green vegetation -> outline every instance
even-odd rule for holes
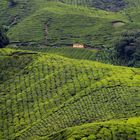
[[[8,44],[9,42],[8,38],[6,37],[2,28],[0,26],[0,48],[2,48]]]
[[[49,46],[69,46],[73,44],[74,43],[82,43],[91,46],[97,45],[97,46],[101,47],[101,43],[102,45],[107,39],[109,44],[111,42],[110,37],[112,34],[116,29],[113,27],[111,22],[116,19],[123,20],[127,22],[127,18],[118,13],[119,14],[110,13],[95,9],[90,9],[78,6],[70,6],[65,4],[59,3],[49,3],[46,7],[40,10],[39,10],[30,16],[26,18],[20,23],[15,26],[8,31],[8,35],[10,38],[12,42],[36,42],[44,44],[46,44]]]
[[[49,53],[57,54],[63,56],[76,59],[84,59],[88,60],[97,61],[109,64],[130,66],[133,67],[140,67],[139,60],[140,60],[139,45],[139,32],[135,32],[137,31],[133,32],[123,33],[124,38],[116,42],[115,49],[113,50],[106,50],[106,48],[104,48],[104,51],[97,48],[83,48],[81,49],[69,47],[51,47],[41,46],[39,45],[38,47],[32,43],[31,46],[21,46],[11,45],[7,46],[10,48],[14,48],[18,49],[35,51]],[[127,35],[128,34],[130,35]]]
[[[124,32],[129,29],[136,29],[140,28],[139,19],[139,6],[140,0],[131,1],[129,0],[124,3],[129,3],[122,11],[114,12],[100,10],[92,7],[96,2],[95,8],[99,5],[103,6],[103,4],[98,4],[97,0],[92,1],[90,0],[63,0],[63,2],[58,1],[54,0],[50,2],[49,0],[39,0],[41,1],[34,0],[30,1],[28,0],[22,1],[24,0],[15,1],[16,5],[12,8],[8,7],[8,1],[2,0],[0,10],[0,16],[1,20],[0,23],[4,24],[8,30],[7,34],[10,39],[11,43],[18,43],[25,44],[29,45],[30,43],[39,44],[45,44],[49,46],[69,46],[75,43],[82,43],[91,47],[97,47],[102,48],[103,45],[108,48],[113,46],[115,40],[119,39],[123,31]],[[124,25],[118,27],[114,26],[114,21],[121,21]],[[117,3],[115,1],[109,4]],[[120,3],[117,1],[118,5]],[[122,0],[119,1],[122,2]]]
[[[5,25],[8,30],[7,34],[10,39],[11,43],[25,43],[29,45],[30,43],[39,44],[45,44],[48,46],[70,46],[74,43],[82,43],[87,45],[91,47],[97,47],[102,48],[102,44],[103,45],[108,48],[113,46],[115,41],[120,38],[121,34],[127,30],[136,29],[140,29],[139,18],[139,10],[140,12],[139,4],[139,0],[131,1],[127,5],[122,11],[114,12],[106,11],[98,9],[92,7],[93,5],[90,0],[64,0],[63,2],[52,0],[54,1],[44,0],[39,1],[35,0],[30,0],[32,1],[27,0],[23,1],[24,0],[14,1],[18,3],[12,8],[8,7],[8,1],[2,0],[0,7],[0,16],[1,20],[0,23]],[[121,26],[114,26],[114,21],[120,21],[125,25]],[[96,0],[93,1],[96,3]]]
[[[119,30],[121,33],[122,28],[117,29],[112,26],[112,21],[121,20],[126,22],[125,27],[129,23],[128,18],[125,14],[119,13],[108,12],[100,10],[94,8],[90,8],[83,6],[78,6],[78,1],[73,1],[72,5],[65,4],[60,2],[49,2],[46,0],[42,0],[39,2],[35,0],[29,1],[24,1],[20,0],[17,5],[13,8],[6,8],[9,3],[3,2],[2,9],[0,16],[3,20],[1,22],[9,27],[8,35],[12,43],[13,42],[34,42],[46,44],[52,46],[65,46],[70,45],[77,42],[79,43],[83,43],[92,47],[95,46],[99,46],[109,44],[114,40],[110,40],[110,36],[116,38]],[[84,0],[82,5],[86,3]],[[6,21],[10,19],[12,21]],[[47,29],[47,34],[46,32]]]
[[[138,116],[140,115],[139,109],[140,77],[140,70],[135,68],[130,68],[110,65],[88,60],[73,59],[58,55],[54,53],[46,53],[34,51],[24,51],[5,48],[6,49],[1,49],[0,76],[2,81],[0,85],[1,99],[1,123],[0,121],[1,129],[1,139],[38,139],[45,136],[46,137],[66,128],[91,122],[108,120],[113,119],[126,118]]]
[[[130,66],[135,66],[140,67],[140,32],[138,30],[136,31],[131,30],[131,31],[124,33],[120,41],[119,40],[115,46],[116,46],[116,51],[114,51],[118,53],[116,53],[117,57],[118,58],[119,58],[121,62]]]
[[[42,46],[36,47],[35,45],[29,46],[18,46],[18,47],[14,45],[10,45],[7,47],[12,48],[26,50],[41,52],[55,54],[63,56],[70,58],[77,59],[83,59],[88,60],[97,61],[105,63],[109,63],[111,64],[113,63],[117,65],[120,65],[118,60],[117,62],[115,59],[115,56],[114,59],[110,59],[109,54],[109,53],[101,51],[97,49],[85,49],[83,48],[81,49],[69,47],[50,47]]]
[[[0,5],[0,24],[3,28],[0,32],[0,124],[0,140],[140,140],[140,48],[140,18],[140,0],[48,0],[1,0]],[[85,48],[80,49],[71,47],[75,44],[84,44]],[[3,31],[6,31],[5,35]]]
[[[51,135],[50,136],[41,138],[43,140],[43,139],[46,140],[46,139],[51,140],[78,140],[76,139],[83,140],[94,140],[98,139],[117,140],[123,139],[121,140],[135,139],[139,140],[140,138],[140,118],[138,117],[136,118],[132,118],[121,120],[114,120],[103,122],[93,123],[87,124],[80,126],[73,127],[71,128],[65,129],[55,134]]]

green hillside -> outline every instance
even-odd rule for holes
[[[70,128],[65,129],[59,132],[49,136],[45,137],[45,136],[40,139],[44,140],[42,139],[55,140],[63,140],[61,139],[67,140],[65,139],[71,140],[75,140],[79,139],[84,140],[89,140],[104,139],[111,140],[113,139],[118,140],[123,139],[121,140],[128,139],[135,139],[139,140],[140,138],[140,129],[139,125],[140,123],[140,119],[138,116],[137,118],[133,118],[118,120],[114,120],[102,122],[92,123],[83,125]],[[39,139],[39,138],[40,137],[36,138]]]
[[[8,38],[6,36],[2,27],[0,27],[0,48],[2,48],[8,44],[9,42]]]
[[[18,0],[17,5],[11,8],[8,7],[8,2],[2,1],[1,10],[0,15],[2,24],[6,24],[9,29],[7,34],[12,42],[19,43],[37,43],[46,44],[50,46],[68,46],[74,43],[83,43],[92,47],[96,46],[100,47],[103,45],[109,46],[115,42],[113,41],[120,37],[121,33],[133,28],[136,29],[140,28],[138,14],[139,7],[137,5],[139,4],[139,0],[129,1],[129,3],[125,9],[119,12],[115,12],[105,11],[93,8],[93,6],[90,7],[92,1],[88,1],[74,0],[72,1],[66,0],[62,2],[58,2],[45,0],[40,0],[39,2],[36,0],[28,1]],[[116,21],[122,22],[121,26],[116,26]]]
[[[5,48],[0,50],[1,57],[0,58],[0,77],[1,82],[0,86],[1,98],[0,100],[1,104],[0,116],[1,116],[0,122],[1,128],[1,139],[39,139],[44,136],[46,137],[62,130],[66,128],[91,122],[98,122],[116,119],[135,117],[140,115],[140,106],[139,102],[140,96],[140,70],[135,68],[131,68],[109,65],[93,61],[85,60],[81,60],[69,58],[52,53],[46,53],[34,51],[24,51]]]
[[[102,11],[94,9],[90,9],[83,7],[76,6],[72,6],[60,3],[49,3],[46,7],[39,10],[30,16],[29,16],[10,30],[8,32],[10,39],[16,42],[37,42],[45,44],[51,46],[68,46],[78,42],[79,43],[83,43],[91,46],[103,44],[104,40],[110,40],[111,33],[116,31],[112,24],[112,21],[117,20],[123,20],[127,22],[127,18],[126,17],[121,15],[122,14],[115,14]]]
[[[0,140],[140,140],[140,15],[140,0],[48,0],[1,0],[0,3]],[[74,44],[83,45],[83,48],[73,48]]]

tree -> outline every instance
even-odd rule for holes
[[[4,35],[4,31],[2,27],[0,27],[0,48],[2,48],[8,44],[9,42],[9,41],[5,34]]]
[[[132,32],[128,32],[123,34],[121,39],[118,41],[117,42],[115,45],[115,49],[117,57],[122,62],[129,66],[135,66],[139,67],[140,65],[138,63],[140,60],[140,32],[138,31],[130,31]]]

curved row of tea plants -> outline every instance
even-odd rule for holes
[[[54,134],[47,137],[41,137],[43,138],[37,137],[37,139],[46,140],[78,140],[76,139],[83,140],[95,140],[104,139],[111,140],[113,139],[118,140],[122,139],[123,140],[134,139],[139,140],[140,138],[140,119],[138,116],[137,118],[133,118],[117,120],[106,121],[104,122],[91,123],[83,125],[70,128],[65,129],[59,132]]]

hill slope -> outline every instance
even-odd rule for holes
[[[113,139],[118,140],[123,139],[121,140],[135,139],[139,140],[140,136],[140,119],[138,116],[137,118],[133,118],[117,120],[113,120],[109,121],[92,123],[83,125],[70,128],[65,129],[59,132],[46,137],[45,136],[41,138],[43,140],[43,139],[46,140],[46,139],[51,140],[78,140],[76,139],[84,140],[88,140],[105,139],[111,140]],[[37,139],[41,139],[39,138],[41,137],[37,137]]]
[[[0,49],[0,139],[5,140],[88,140],[99,140],[103,139],[112,140],[117,140],[140,139],[140,69],[136,68],[120,66],[113,66],[115,65],[140,66],[140,49],[139,45],[140,41],[140,20],[139,16],[140,10],[140,0],[48,0],[14,0],[15,4],[11,4],[7,1],[1,0],[0,5],[0,24],[2,24],[10,40],[10,45],[3,49]],[[82,49],[71,48],[74,43],[84,44],[87,47]]]
[[[51,2],[47,0],[41,0],[38,2],[37,0],[27,1],[19,0],[16,6],[12,8],[8,8],[8,3],[2,0],[1,11],[0,13],[1,23],[8,25],[5,27],[9,29],[7,33],[12,43],[31,44],[45,44],[49,46],[68,46],[74,43],[82,43],[90,46],[91,47],[102,47],[103,44],[108,47],[115,43],[113,42],[118,39],[121,35],[121,33],[127,31],[131,29],[137,29],[140,27],[139,20],[140,22],[139,15],[140,10],[139,6],[140,0],[130,1],[131,0],[125,1],[127,5],[124,9],[118,12],[113,12],[96,9],[91,6],[95,4],[96,8],[99,5],[104,7],[104,5],[108,6],[108,2],[95,0],[91,1],[80,0],[75,0],[71,1],[65,0],[63,2],[55,1]],[[117,2],[112,0],[109,7],[114,7],[113,4]],[[98,4],[99,2],[104,3],[102,4]],[[117,1],[118,5],[120,3]]]
[[[47,136],[66,128],[91,122],[111,120],[112,119],[117,119],[133,117],[140,115],[139,92],[140,94],[140,71],[139,69],[116,66],[109,65],[93,61],[72,59],[54,54],[48,53],[49,54],[34,52],[36,51],[26,51],[10,49],[1,49],[0,66],[0,77],[1,82],[0,87],[1,96],[0,100],[1,104],[0,116],[1,116],[0,122],[1,128],[1,139],[38,139],[42,137]]]

